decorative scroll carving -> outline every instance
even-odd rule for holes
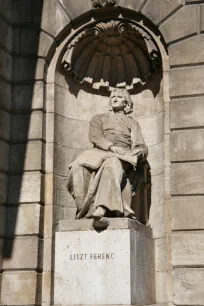
[[[139,27],[129,22],[113,21],[101,22],[92,27],[85,30],[73,39],[67,47],[62,62],[65,73],[74,73],[76,81],[82,83],[86,82],[96,89],[104,87],[110,90],[117,87],[120,88],[132,89],[134,85],[139,83],[144,85],[151,77],[160,66],[160,54],[155,44],[149,35]]]
[[[92,4],[93,9],[94,8],[109,7],[115,6],[117,4],[117,0],[91,0]]]

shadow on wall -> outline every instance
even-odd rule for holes
[[[34,84],[38,57],[38,51],[41,23],[43,4],[43,0],[34,1],[28,0],[20,3],[17,1],[13,1],[11,6],[7,8],[11,14],[11,19],[5,21],[12,24],[13,36],[21,48],[12,54],[12,80],[11,111],[10,115],[11,119],[10,146],[8,180],[7,201],[5,223],[5,239],[3,255],[4,258],[11,258],[15,235],[23,235],[22,230],[24,220],[28,225],[29,219],[34,223],[35,214],[30,212],[34,212],[36,203],[34,204],[31,196],[28,204],[22,195],[23,191],[29,193],[29,188],[34,184],[39,185],[40,175],[42,174],[43,154],[42,156],[43,139],[36,137],[30,137],[31,117],[32,119],[32,128],[39,124],[39,117],[43,118],[43,91],[39,90],[43,88],[43,82],[38,82],[38,85]],[[41,166],[37,169],[24,165],[26,165],[29,159],[30,164],[41,155]],[[33,108],[34,94],[38,95],[38,99],[42,99],[40,105],[42,106],[33,113]],[[19,31],[25,35],[24,40],[24,45],[22,45],[22,37],[15,36],[14,29],[15,25],[15,31]],[[40,212],[42,212],[41,203],[38,203]],[[30,138],[34,138],[32,142],[28,142]],[[31,9],[32,14],[28,15]],[[36,149],[39,145],[39,150]]]

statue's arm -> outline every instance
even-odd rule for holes
[[[94,147],[96,147],[103,150],[108,151],[113,144],[113,143],[107,140],[104,136],[103,127],[101,117],[101,115],[97,115],[93,117],[90,123],[89,134],[89,139],[92,144],[93,142]]]
[[[133,122],[131,131],[132,149],[133,153],[135,153],[139,152],[142,157],[142,159],[145,159],[147,157],[148,153],[148,149],[146,145],[142,134],[141,129],[138,123],[134,119]],[[135,155],[137,155],[136,153]]]

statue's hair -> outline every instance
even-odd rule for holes
[[[125,89],[116,88],[112,90],[110,97],[109,109],[112,111],[112,106],[111,99],[114,93],[116,92],[121,93],[124,98],[125,96],[126,101],[126,105],[124,109],[124,111],[127,115],[128,114],[133,112],[133,103],[131,97],[129,93],[126,89]]]

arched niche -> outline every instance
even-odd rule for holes
[[[85,24],[81,21],[79,28],[75,28],[64,44],[58,54],[55,78],[55,117],[54,146],[54,166],[55,178],[54,201],[56,210],[55,217],[55,225],[61,220],[75,219],[75,206],[73,201],[66,189],[66,180],[69,164],[84,150],[91,147],[88,137],[89,122],[94,115],[108,111],[109,98],[110,92],[113,87],[127,88],[130,92],[134,103],[134,110],[132,117],[138,121],[149,150],[148,162],[151,168],[151,189],[149,190],[150,179],[145,177],[147,190],[142,194],[138,194],[137,202],[142,200],[149,203],[144,204],[149,207],[151,202],[152,206],[150,210],[149,221],[154,231],[154,214],[158,214],[157,208],[164,206],[164,113],[163,86],[163,77],[162,64],[159,68],[159,62],[165,52],[161,42],[161,36],[144,25],[144,20],[138,20],[123,18],[120,13],[120,18],[100,18]],[[112,66],[121,55],[124,66],[118,65],[119,69],[126,71],[123,78],[111,83],[112,76],[104,77],[103,71],[107,68],[107,57],[112,53]],[[94,62],[95,74],[88,74],[93,64],[88,63],[98,56],[100,60]],[[117,43],[123,46],[117,50],[112,50]],[[90,44],[95,44],[95,48],[90,49]],[[124,54],[125,46],[129,53]],[[102,61],[105,67],[99,66]],[[126,76],[131,69],[130,76]],[[162,226],[155,225],[158,229]],[[146,170],[146,176],[150,170]],[[126,83],[125,77],[129,79]],[[135,43],[135,50],[132,49]],[[116,42],[112,43],[114,38]]]
[[[68,165],[84,150],[90,147],[88,136],[89,122],[94,114],[101,113],[108,111],[109,97],[110,92],[108,87],[98,90],[85,83],[82,84],[74,79],[72,74],[68,75],[64,71],[62,63],[68,44],[88,27],[93,27],[96,23],[103,22],[106,18],[100,14],[93,13],[89,13],[64,31],[61,42],[57,48],[47,72],[47,87],[46,91],[47,99],[47,115],[46,128],[47,132],[46,159],[47,182],[46,203],[53,203],[53,231],[56,232],[60,220],[74,219],[75,215],[75,205],[66,188]],[[164,109],[168,111],[168,73],[169,67],[168,62],[168,58],[162,37],[157,28],[142,15],[132,11],[117,8],[115,9],[109,9],[110,15],[108,19],[113,20],[128,21],[143,29],[151,37],[159,51],[162,62],[161,70],[157,71],[146,83],[136,84],[130,91],[134,105],[134,111],[132,115],[139,123],[149,151],[148,161],[151,168],[151,195],[148,191],[141,196],[151,198],[151,208],[149,212],[149,223],[153,230],[153,236],[155,239],[165,237],[166,232],[165,223],[165,186],[164,167],[165,159],[164,136],[164,126],[168,126],[168,118],[165,114]],[[159,290],[159,285],[161,274],[158,274],[158,284],[156,283],[156,291]],[[164,247],[161,245],[158,249],[162,252]]]

